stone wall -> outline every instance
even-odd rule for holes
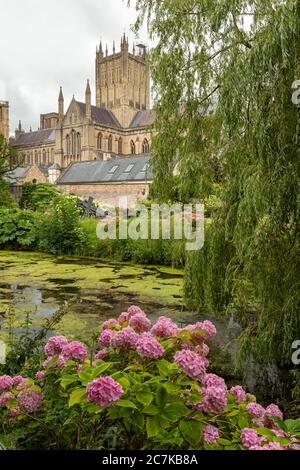
[[[141,183],[127,182],[125,183],[112,183],[90,184],[79,184],[75,185],[57,184],[60,190],[65,193],[72,193],[84,198],[91,196],[96,199],[101,201],[106,204],[113,206],[119,206],[119,198],[127,197],[129,206],[133,206],[137,200],[145,199],[149,192],[149,188],[150,184],[142,182]]]

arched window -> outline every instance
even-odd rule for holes
[[[77,155],[80,155],[81,153],[81,134],[79,133],[77,133]]]
[[[145,138],[142,145],[142,153],[146,154],[149,153],[149,143],[147,139]]]
[[[131,154],[134,155],[136,154],[136,149],[135,144],[133,140],[132,139],[130,144],[131,148]]]
[[[51,151],[51,163],[54,163],[54,148],[52,148]]]
[[[102,149],[102,133],[99,133],[97,137],[97,148],[98,150]]]
[[[123,141],[121,137],[120,137],[118,141],[118,153],[121,154],[123,153]]]
[[[34,163],[37,164],[38,164],[38,154],[37,150],[35,150],[35,154]]]
[[[68,134],[66,137],[66,154],[69,155],[70,153],[70,137]]]
[[[46,151],[44,148],[42,154],[43,155],[42,157],[42,161],[45,165],[46,161]]]
[[[71,154],[72,156],[76,155],[76,135],[74,129],[73,129],[71,133]]]
[[[112,135],[110,135],[108,139],[108,152],[112,152],[113,140]]]

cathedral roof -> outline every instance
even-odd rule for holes
[[[103,124],[110,127],[115,127],[120,128],[121,126],[120,124],[112,112],[104,108],[93,106],[91,106],[91,114],[92,120],[100,124]],[[81,111],[85,116],[86,110],[86,104],[81,102],[76,101],[79,106]]]
[[[141,110],[143,111],[138,111],[134,118],[133,119],[129,127],[131,128],[146,127],[154,124],[156,115],[154,111],[152,110]]]
[[[32,132],[26,132],[28,133],[23,132],[18,136],[12,144],[12,146],[20,146],[33,145],[37,145],[49,142],[55,142],[55,129],[49,128],[51,129],[44,129]]]
[[[87,183],[91,184],[96,183],[123,182],[128,182],[151,181],[153,178],[149,165],[149,155],[140,155],[142,156],[130,157],[120,157],[115,159],[103,161],[104,160],[98,160],[82,162],[77,162],[71,163],[61,177],[57,180],[56,184],[83,184]]]

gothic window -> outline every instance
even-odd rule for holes
[[[53,164],[54,160],[54,148],[52,148],[51,151],[51,161]]]
[[[71,154],[72,156],[76,155],[76,135],[74,130],[72,130],[71,135]]]
[[[99,133],[97,137],[97,148],[98,150],[102,149],[102,133]]]
[[[121,137],[120,137],[118,141],[118,153],[121,154],[123,153],[123,141]]]
[[[43,164],[47,163],[46,162],[46,151],[44,148],[43,151],[42,156],[43,154],[42,159]]]
[[[131,154],[134,155],[136,154],[136,148],[135,144],[133,140],[132,139],[130,144],[131,148]]]
[[[79,133],[77,133],[77,155],[80,155],[81,151],[81,134]]]
[[[70,153],[70,137],[68,134],[66,137],[66,154],[69,155]]]
[[[108,152],[112,152],[113,140],[112,135],[110,135],[108,139]]]
[[[149,153],[149,143],[147,139],[145,138],[142,145],[142,153],[146,153],[145,154]]]

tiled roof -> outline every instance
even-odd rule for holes
[[[33,145],[37,145],[49,142],[55,142],[55,129],[44,129],[32,132],[25,133],[21,133],[17,138],[12,144],[12,146],[20,146]]]
[[[5,181],[10,184],[13,184],[17,182],[18,180],[19,179],[24,177],[28,171],[30,167],[31,166],[21,166],[23,167],[18,167],[13,170],[8,172],[4,177]]]
[[[144,110],[137,112],[137,113],[133,119],[129,127],[132,128],[145,127],[150,126],[154,124],[156,115],[154,111],[152,110]]]
[[[104,161],[100,160],[72,163],[66,170],[61,177],[57,180],[56,184],[73,184],[119,182],[152,181],[153,177],[148,164],[149,162],[149,155],[140,155],[142,156],[116,158],[116,159]]]
[[[120,128],[120,124],[117,119],[112,112],[106,109],[107,108],[102,108],[94,106],[91,106],[91,112],[92,120],[98,123],[100,123],[111,127],[115,127]],[[86,104],[81,102],[76,101],[79,106],[82,113],[85,114],[86,110]]]

